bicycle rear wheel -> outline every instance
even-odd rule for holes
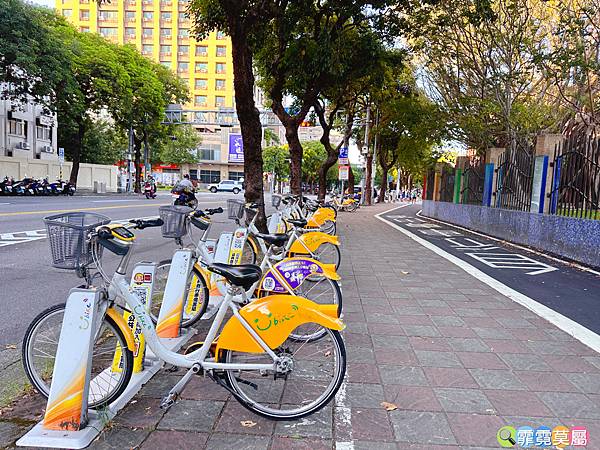
[[[291,420],[301,418],[319,411],[331,401],[339,389],[344,379],[346,367],[346,353],[344,343],[339,332],[326,328],[326,333],[321,340],[311,342],[288,339],[278,348],[273,351],[291,363],[290,370],[285,376],[281,375],[276,376],[274,371],[263,372],[254,370],[225,370],[225,379],[237,400],[250,411],[272,420]],[[253,354],[231,351],[224,351],[223,359],[225,363],[242,364],[269,364],[274,362],[268,354]]]
[[[91,373],[88,400],[89,407],[93,409],[109,405],[121,395],[127,386],[132,375],[133,369],[133,352],[127,348],[126,340],[122,332],[116,324],[109,316],[105,316],[100,330],[97,334],[93,349]],[[49,394],[58,342],[64,315],[65,303],[55,305],[45,310],[34,319],[27,330],[24,339],[22,349],[22,359],[25,372],[30,382],[46,399]],[[122,351],[122,357],[119,371],[112,371],[115,351],[119,346]]]

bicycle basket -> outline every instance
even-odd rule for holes
[[[273,194],[271,198],[272,207],[279,208],[280,205],[282,200],[282,196],[274,194]]]
[[[87,236],[89,232],[99,226],[106,225],[111,222],[110,218],[99,214],[83,212],[70,212],[49,216],[44,218],[50,246],[52,261],[52,266],[57,268],[74,270],[87,265],[93,262],[93,250],[91,242],[87,242]],[[103,247],[97,245],[95,251],[98,258],[101,258]]]
[[[161,227],[161,233],[164,238],[181,238],[187,234],[188,226],[187,215],[194,210],[189,207],[181,205],[170,205],[159,207],[159,217],[163,220],[163,224]]]
[[[245,208],[246,219],[247,223],[250,223],[253,219],[256,214],[257,214],[257,210],[255,209],[249,208]]]
[[[241,220],[244,216],[244,212],[245,202],[241,200],[232,199],[228,199],[227,204],[228,218],[234,220]]]

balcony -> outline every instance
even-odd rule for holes
[[[208,73],[208,69],[206,68],[196,68],[195,72],[198,73]]]
[[[225,58],[226,56],[226,52],[218,52],[216,55],[217,58]]]
[[[151,57],[152,55],[153,57],[153,51],[150,51],[142,50],[142,55]]]
[[[143,0],[142,3],[143,6],[145,7],[152,6],[152,7],[154,6],[154,2],[151,0]]]
[[[142,21],[144,25],[152,25],[153,23],[153,19],[151,18],[143,18]]]
[[[195,57],[206,57],[208,56],[208,52],[206,51],[196,51],[195,55],[197,56]]]
[[[164,24],[169,24],[169,26],[172,22],[172,20],[171,18],[167,18],[161,17],[160,19],[161,25]]]
[[[189,43],[189,36],[178,36],[178,44],[183,45],[188,45]]]
[[[125,3],[125,9],[130,9],[135,10],[136,6],[136,1],[134,1],[132,0]]]
[[[125,42],[128,43],[135,43],[136,37],[135,35],[126,35],[125,38]]]
[[[218,74],[225,74],[226,72],[226,70],[222,69],[224,70],[216,70],[215,73]]]
[[[136,18],[134,17],[128,17],[127,19],[126,17],[126,22],[129,23],[134,23],[136,22]]]
[[[199,91],[202,90],[207,90],[208,88],[207,84],[203,84],[205,85],[195,85],[195,90]]]
[[[185,59],[189,59],[189,52],[180,52],[182,51],[178,52],[178,56]]]
[[[143,35],[142,38],[142,43],[148,44],[152,44],[153,42],[153,37],[151,36],[147,36]]]
[[[173,41],[172,40],[171,36],[161,36],[160,39],[160,43],[163,44],[169,44]]]
[[[224,86],[215,86],[215,90],[218,91],[222,91],[226,90],[226,87]]]
[[[160,3],[160,7],[163,8],[171,8],[172,6],[172,2],[170,1],[161,1]]]
[[[98,18],[98,22],[103,25],[110,24],[117,24],[117,18],[109,17],[103,17],[99,16]]]

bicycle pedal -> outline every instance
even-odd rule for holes
[[[170,407],[174,405],[179,395],[170,393],[165,397],[161,400],[160,407],[160,409],[164,410],[168,410]]]

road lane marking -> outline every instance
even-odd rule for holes
[[[515,269],[530,270],[530,272],[526,272],[527,275],[538,275],[558,270],[558,269],[520,254],[510,253],[491,253],[487,252],[479,253],[466,252],[465,254],[468,255],[492,268],[505,269]]]
[[[116,206],[94,207],[71,209],[54,210],[36,211],[26,211],[7,213],[0,213],[0,217],[4,217],[24,215],[29,215],[50,214],[71,212],[88,211],[106,210],[113,209],[119,209],[137,207],[132,205],[120,205]],[[151,204],[138,205],[140,207],[155,206],[165,206],[171,203],[155,203]]]
[[[550,322],[573,337],[597,352],[600,352],[600,336],[582,325],[502,283],[463,260],[449,253],[430,242],[390,221],[381,216],[387,212],[383,212],[375,215],[376,218],[404,234],[411,239],[445,259],[449,261],[498,292],[503,295],[521,305]],[[388,212],[395,210],[391,208]]]

